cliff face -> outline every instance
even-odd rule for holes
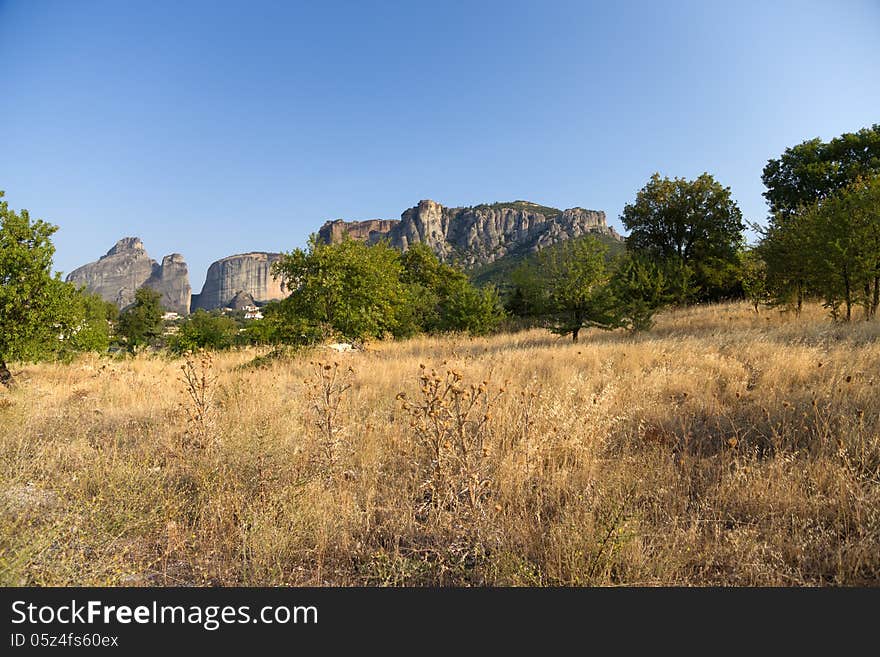
[[[370,220],[349,222],[339,219],[334,221],[327,221],[319,230],[319,236],[325,243],[335,243],[343,240],[346,234],[353,239],[361,241],[373,242],[385,235],[399,222],[395,220]]]
[[[136,237],[128,237],[120,240],[103,256],[97,261],[83,266],[71,272],[67,277],[67,281],[80,285],[123,308],[133,303],[136,291],[146,284],[162,293],[162,303],[170,310],[184,314],[188,313],[190,301],[190,287],[186,263],[181,255],[173,254],[164,258],[161,266],[149,256],[141,240]]]
[[[199,308],[207,310],[225,307],[232,303],[239,291],[248,294],[258,303],[286,297],[280,279],[274,279],[271,273],[271,266],[280,258],[280,254],[274,253],[255,252],[227,257],[211,264],[208,270],[205,283],[200,294],[193,297],[193,311]]]
[[[172,254],[164,257],[161,265],[155,266],[152,274],[146,284],[162,294],[161,304],[169,310],[184,315],[190,312],[191,290],[186,262],[181,254]]]
[[[384,237],[389,239],[392,245],[403,250],[416,243],[425,243],[443,260],[453,260],[465,266],[485,265],[509,254],[532,252],[560,241],[591,233],[600,233],[620,239],[619,235],[607,225],[604,212],[577,208],[561,211],[522,201],[461,208],[448,208],[430,200],[423,200],[416,206],[405,211],[399,221],[345,222],[341,220],[324,223],[318,235],[327,243],[339,241],[347,234],[352,238],[372,243]]]

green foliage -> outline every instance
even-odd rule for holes
[[[540,252],[534,262],[522,264],[512,275],[514,289],[508,300],[507,307],[510,312],[519,316],[535,319],[557,333],[571,335],[576,342],[580,328],[592,326],[607,329],[622,327],[634,332],[647,330],[652,326],[654,313],[670,301],[676,285],[686,284],[687,269],[683,272],[674,259],[664,263],[634,254],[622,254],[610,260],[604,245],[591,235],[559,244]],[[686,282],[676,281],[676,276]]]
[[[663,267],[655,262],[638,256],[627,255],[619,260],[610,284],[613,303],[614,324],[626,328],[632,332],[648,331],[653,325],[653,316],[668,300],[668,281]]]
[[[716,299],[730,295],[736,287],[737,253],[741,246],[744,227],[741,211],[732,199],[729,188],[724,187],[706,172],[692,181],[681,178],[670,179],[655,173],[647,185],[638,192],[634,202],[625,206],[621,218],[625,226],[630,232],[627,242],[628,249],[641,256],[675,262],[675,266],[683,275],[689,269],[696,299]],[[682,276],[680,290],[687,289],[688,276]],[[689,300],[682,296],[681,301]]]
[[[64,326],[76,322],[72,304],[74,288],[60,280],[58,275],[53,276],[51,272],[54,248],[50,238],[58,228],[41,220],[31,220],[27,209],[15,213],[3,199],[4,193],[0,190],[0,383],[9,384],[12,380],[6,365],[7,361],[20,360],[36,360],[53,356],[57,351]]]
[[[771,303],[772,298],[768,281],[768,271],[766,263],[757,248],[745,248],[739,255],[739,275],[744,295],[753,305],[756,313],[761,305]]]
[[[445,331],[464,331],[474,334],[484,334],[494,329],[504,315],[498,294],[493,285],[480,289],[475,287],[463,272],[450,265],[441,263],[434,252],[424,244],[415,244],[402,255],[403,272],[402,279],[410,289],[412,316],[411,325],[418,330],[430,332]]]
[[[580,330],[587,327],[613,328],[616,324],[613,311],[613,298],[609,287],[610,273],[606,257],[606,248],[591,235],[562,242],[558,248],[544,250],[539,252],[536,266],[524,269],[518,275],[523,302],[530,308],[533,315],[540,317],[552,332],[562,335],[571,335],[573,340],[577,341]]]
[[[283,255],[272,271],[282,277],[291,294],[270,312],[273,316],[270,323],[279,321],[287,325],[284,329],[285,338],[296,342],[316,340],[320,336],[336,335],[349,340],[362,340],[406,333],[407,328],[402,320],[406,317],[408,295],[401,279],[403,270],[399,253],[383,242],[370,246],[350,239],[334,244],[325,244],[312,235],[307,250],[298,249]]]
[[[850,185],[859,178],[880,174],[880,123],[869,128],[865,128],[855,133],[846,133],[826,143],[817,137],[789,148],[777,159],[769,160],[763,171],[762,179],[767,189],[764,193],[774,217],[783,222],[793,215],[799,214],[802,208],[818,202]]]
[[[69,310],[59,313],[55,318],[60,321],[66,319],[66,326],[62,326],[59,351],[58,356],[69,357],[75,353],[88,351],[102,353],[107,351],[110,341],[110,327],[117,314],[117,306],[104,300],[98,295],[82,290],[75,290],[72,285],[64,283],[66,290],[60,294],[67,296],[63,305]]]
[[[517,284],[515,280],[518,270],[536,265],[538,256],[536,252],[526,252],[514,250],[490,263],[476,266],[467,271],[472,282],[478,286],[494,285],[500,292],[505,299],[506,304],[510,307],[510,297],[517,291]],[[593,233],[592,236],[606,246],[609,258],[613,258],[622,254],[625,249],[625,242],[608,235],[601,233]],[[543,250],[557,248],[560,243],[545,246]]]
[[[52,277],[51,268],[54,249],[50,238],[58,228],[40,220],[31,220],[26,209],[18,213],[8,207],[7,201],[0,200],[0,280],[0,364],[12,360],[27,360],[35,358],[43,352],[46,341],[52,334],[52,312],[57,293],[57,277]]]
[[[444,285],[440,303],[439,320],[436,330],[445,331],[463,331],[476,335],[487,334],[496,328],[503,316],[503,311],[498,293],[494,287],[476,288],[463,276],[449,281]]]
[[[875,318],[880,301],[880,175],[859,180],[789,215],[777,214],[764,234],[758,250],[766,263],[768,288],[775,303],[793,303],[797,309],[807,295],[821,296],[834,319],[850,321],[854,306],[862,306],[866,318]]]
[[[187,352],[194,352],[200,349],[222,350],[232,347],[236,342],[238,335],[238,325],[234,320],[219,313],[209,313],[201,308],[188,317],[180,326],[178,331],[170,341],[170,350],[178,355]]]
[[[347,239],[335,244],[325,244],[312,237],[307,250],[300,249],[284,255],[274,270],[292,291],[287,299],[265,306],[263,320],[246,329],[247,339],[260,343],[312,344],[332,337],[358,341],[386,336],[405,337],[421,332],[462,331],[478,334],[492,330],[498,323],[503,313],[495,289],[480,290],[474,287],[463,272],[439,260],[429,247],[418,243],[402,254],[383,242],[371,245]]]
[[[117,328],[117,335],[123,339],[129,350],[133,352],[137,347],[154,342],[162,333],[163,324],[162,319],[163,310],[160,304],[161,294],[148,287],[142,287],[136,291],[134,303],[120,313]]]
[[[8,383],[12,380],[5,363],[12,360],[31,361],[69,356],[80,351],[106,351],[109,337],[107,304],[98,297],[78,290],[51,273],[54,250],[51,237],[58,228],[41,220],[31,220],[27,210],[16,212],[9,208],[7,201],[0,200],[0,383]],[[0,199],[5,195],[0,190]]]

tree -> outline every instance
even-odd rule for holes
[[[200,308],[185,320],[170,341],[170,350],[177,354],[204,349],[222,350],[232,347],[235,343],[238,336],[238,326],[234,320],[221,314],[210,313]]]
[[[50,273],[55,249],[50,239],[58,228],[41,220],[31,220],[27,209],[16,213],[3,199],[4,193],[0,190],[0,384],[9,385],[14,381],[6,363],[15,360],[33,360],[45,356],[57,339],[56,317],[65,302],[64,293],[67,289],[58,276]]]
[[[625,206],[620,219],[630,232],[627,242],[628,249],[636,254],[666,261],[677,261],[680,269],[686,268],[693,272],[695,288],[700,298],[718,298],[728,294],[735,282],[733,274],[744,228],[741,211],[731,197],[730,188],[724,187],[706,172],[692,181],[681,178],[670,179],[655,173],[647,184],[637,194],[634,202]]]
[[[767,278],[767,265],[756,248],[747,248],[740,252],[740,278],[743,291],[746,297],[753,306],[756,313],[758,313],[760,305],[770,303],[771,297]]]
[[[808,294],[821,296],[834,319],[850,321],[854,307],[862,305],[867,319],[874,317],[880,304],[880,175],[860,179],[804,207],[782,220],[778,215],[765,231],[759,249],[766,264],[768,285],[777,302],[786,302],[794,293],[797,308]]]
[[[800,212],[801,208],[816,203],[852,184],[856,179],[880,174],[880,123],[869,128],[865,128],[855,133],[846,133],[826,143],[818,138],[808,140],[789,148],[777,159],[770,159],[763,170],[762,180],[767,189],[764,193],[772,214],[780,223]]]
[[[757,248],[758,255],[764,261],[766,268],[766,283],[772,305],[792,307],[799,317],[808,291],[808,282],[812,277],[809,248],[806,237],[807,233],[807,223],[803,217],[794,215],[783,223],[771,222],[769,226],[762,230],[762,236]]]
[[[272,310],[273,320],[295,329],[285,333],[291,337],[300,335],[309,342],[333,334],[349,340],[362,340],[380,337],[386,334],[403,335],[407,333],[406,318],[409,299],[402,278],[401,254],[383,242],[371,246],[349,239],[333,244],[325,244],[312,235],[306,250],[298,249],[284,254],[273,267],[273,274],[281,276],[291,293]]]
[[[613,298],[613,324],[621,326],[632,332],[648,331],[653,325],[653,316],[668,300],[668,281],[662,265],[650,260],[628,254],[618,259],[610,285]]]
[[[503,311],[497,291],[492,285],[481,289],[473,285],[464,272],[448,264],[442,263],[430,248],[423,244],[413,244],[401,257],[403,268],[402,281],[409,287],[413,317],[413,324],[423,331],[466,331],[473,334],[485,334],[495,328],[503,316]]]
[[[540,290],[541,298],[534,303],[552,332],[562,335],[571,335],[574,342],[578,341],[580,329],[588,327],[613,328],[616,324],[613,311],[613,299],[609,287],[610,276],[606,259],[606,247],[595,238],[590,235],[566,241],[538,253],[538,264],[534,272],[535,279],[531,289]]]
[[[465,278],[455,278],[444,284],[440,303],[438,331],[465,331],[474,335],[484,335],[495,329],[503,317],[503,310],[497,290],[492,286],[477,288]]]
[[[163,310],[160,304],[161,294],[151,288],[145,286],[136,290],[134,303],[120,313],[117,328],[118,335],[124,339],[129,350],[133,353],[138,346],[150,343],[161,335],[163,326],[162,319]]]
[[[102,353],[107,351],[109,344],[111,322],[116,318],[118,309],[115,305],[106,301],[96,294],[87,292],[85,289],[77,290],[70,284],[64,283],[65,289],[59,296],[68,295],[68,299],[61,305],[69,310],[59,313],[57,317],[60,333],[58,356],[67,359],[76,353],[88,351]]]

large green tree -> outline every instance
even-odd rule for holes
[[[50,239],[58,227],[41,220],[32,220],[27,210],[14,212],[3,199],[4,193],[0,190],[0,383],[7,385],[13,380],[6,363],[16,360],[33,360],[46,356],[58,342],[60,317],[70,315],[68,304],[71,287],[50,273],[55,249]]]
[[[762,179],[766,187],[764,195],[768,202],[771,214],[780,222],[800,212],[801,208],[816,203],[853,183],[858,178],[880,174],[880,123],[853,133],[846,133],[827,142],[815,138],[789,148],[778,158],[769,160],[763,171]]]
[[[741,211],[731,196],[730,188],[724,187],[706,172],[693,180],[663,177],[655,173],[647,184],[638,192],[634,201],[624,207],[621,220],[630,233],[627,239],[627,248],[637,255],[662,260],[690,273],[693,278],[693,289],[700,299],[716,298],[729,294],[736,281],[737,254],[742,244],[744,225]]]
[[[335,335],[350,340],[363,340],[387,335],[403,335],[412,330],[405,322],[409,299],[402,277],[403,270],[399,253],[383,242],[371,246],[349,239],[333,244],[326,244],[312,236],[306,249],[297,249],[284,255],[273,267],[274,274],[280,276],[291,294],[270,312],[272,322],[279,320],[291,337],[301,336],[303,341],[314,341],[325,336]]]

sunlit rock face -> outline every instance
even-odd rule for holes
[[[257,304],[286,297],[281,280],[274,278],[271,271],[272,265],[280,259],[281,255],[277,253],[254,252],[226,257],[210,265],[202,291],[193,301],[193,310],[200,308],[207,310],[229,306],[239,293],[248,294]]]
[[[415,206],[405,211],[399,220],[375,220],[351,222],[337,220],[325,223],[318,232],[319,238],[328,243],[338,242],[346,237],[371,243],[387,238],[391,245],[403,250],[416,243],[426,243],[442,260],[453,260],[464,266],[488,264],[511,253],[526,253],[540,249],[560,241],[592,233],[605,234],[620,240],[620,235],[607,225],[605,212],[578,208],[573,208],[561,211],[524,201],[489,204],[470,207],[450,208],[431,200],[422,200]]]
[[[123,309],[134,302],[136,290],[146,285],[160,292],[162,305],[167,309],[182,314],[188,314],[190,307],[191,290],[186,262],[181,254],[172,254],[164,257],[161,265],[150,257],[139,237],[127,237],[120,240],[103,256],[96,261],[78,268],[67,276],[68,281],[81,286]]]

